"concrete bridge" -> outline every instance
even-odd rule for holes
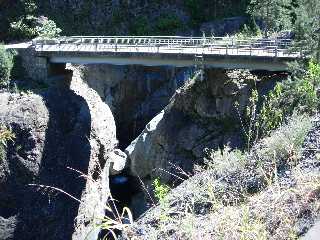
[[[129,65],[136,64],[148,66],[171,66],[182,67],[200,65],[205,68],[243,69],[256,70],[281,71],[287,70],[287,63],[301,57],[300,53],[288,51],[293,42],[289,39],[263,39],[259,38],[239,39],[228,37],[183,37],[161,36],[145,36],[135,37],[115,36],[111,37],[101,36],[73,36],[71,37],[62,37],[54,39],[36,39],[29,43],[14,45],[7,45],[6,48],[23,49],[28,49],[30,54],[36,59],[35,64],[39,69],[48,69],[56,64],[74,63],[75,64],[100,64]]]

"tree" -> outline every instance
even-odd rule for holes
[[[296,20],[294,28],[295,28],[296,40],[296,47],[307,55],[313,57],[320,64],[320,1],[308,0],[298,0],[298,6],[295,11],[296,16]]]
[[[62,30],[56,26],[56,24],[53,20],[49,20],[48,18],[41,16],[38,20],[39,25],[37,26],[36,27],[36,32],[38,37],[43,38],[51,38],[58,37]]]
[[[279,31],[290,28],[292,19],[292,11],[291,0],[251,0],[248,8],[248,12],[254,17],[263,20],[265,25],[265,35],[267,36],[269,31]]]
[[[11,52],[6,51],[6,50],[3,45],[0,45],[0,86],[6,86],[9,84],[10,76],[13,65],[13,60],[14,54]]]
[[[37,17],[35,17],[37,9],[37,6],[34,0],[21,0],[16,3],[14,7],[16,10],[10,12],[14,12],[11,14],[9,14],[10,24],[9,32],[11,37],[12,38],[16,40],[22,40],[34,38],[36,35],[35,26],[37,21]]]

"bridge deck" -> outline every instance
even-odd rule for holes
[[[287,58],[296,58],[301,55],[298,53],[293,53],[288,50],[291,45],[291,40],[287,39],[265,39],[253,38],[249,39],[221,38],[212,37],[208,38],[180,37],[98,37],[91,37],[76,36],[72,37],[66,37],[50,40],[34,40],[33,45],[38,52],[92,52],[113,52],[142,53],[191,54],[214,55],[252,56]]]

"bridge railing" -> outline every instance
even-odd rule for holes
[[[279,46],[287,48],[287,47],[291,46],[292,40],[290,39],[270,39],[256,38],[240,39],[229,37],[183,37],[161,36],[162,37],[154,36],[149,36],[125,37],[123,36],[119,37],[115,36],[109,37],[81,36],[72,36],[70,37],[62,37],[54,39],[37,39],[33,40],[33,45],[44,45],[67,44],[107,44],[130,45],[173,45],[194,46],[205,45],[240,46],[244,45],[267,46]]]
[[[62,37],[54,39],[37,39],[33,40],[33,46],[44,51],[44,46],[55,46],[56,51],[76,51],[81,46],[95,47],[89,51],[97,51],[110,50],[117,51],[124,50],[138,52],[146,48],[157,48],[154,50],[159,52],[162,49],[174,49],[181,52],[188,52],[188,49],[205,49],[210,52],[219,52],[218,54],[223,54],[228,55],[228,52],[237,53],[245,52],[251,55],[256,55],[255,53],[260,51],[278,56],[279,52],[283,55],[288,55],[292,54],[288,50],[292,45],[292,39],[267,39],[259,38],[239,39],[231,37],[200,37],[156,36],[137,36],[133,37],[121,36],[72,36],[70,37]],[[66,45],[70,48],[65,49]]]

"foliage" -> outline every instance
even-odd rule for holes
[[[42,17],[42,20],[40,21],[40,25],[35,27],[37,35],[37,36],[41,38],[51,38],[58,37],[62,30],[61,29],[57,27],[55,22],[45,17]]]
[[[318,63],[320,63],[320,2],[312,0],[297,0],[298,6],[295,11],[296,19],[294,27],[296,41],[295,48],[302,51],[307,55],[310,55],[315,58]]]
[[[251,20],[250,20],[249,24],[244,24],[242,28],[241,27],[240,32],[236,33],[234,37],[237,39],[246,39],[254,37],[261,37],[262,35],[262,33],[259,27],[254,19],[253,19]]]
[[[3,45],[0,45],[0,87],[3,86],[7,86],[9,83],[12,67],[13,69],[13,64],[14,52],[8,51],[5,49]]]
[[[22,1],[18,1],[17,5],[15,6],[15,10],[17,13],[17,15],[12,16],[12,19],[10,19],[10,29],[9,29],[11,37],[15,39],[15,40],[19,40],[30,39],[36,36],[35,26],[37,21],[37,19],[35,16],[37,10],[37,6],[34,0],[20,0]]]
[[[11,36],[16,39],[30,39],[35,37],[36,35],[36,30],[34,27],[34,26],[36,23],[37,18],[33,16],[27,16],[23,18],[21,18],[17,21],[10,23],[10,26]]]
[[[185,0],[183,2],[185,7],[187,11],[190,16],[190,23],[191,27],[198,27],[202,23],[208,21],[220,19],[227,17],[240,16],[246,15],[245,13],[247,5],[249,0],[210,0],[212,1],[204,0]]]
[[[285,119],[295,111],[302,113],[313,113],[319,108],[319,99],[317,94],[317,90],[320,85],[320,65],[313,60],[309,60],[308,69],[302,76],[294,76],[281,83],[277,83],[274,89],[266,97],[259,115],[259,119],[260,134],[265,135],[282,124]]]
[[[248,11],[253,17],[262,19],[265,24],[265,36],[271,31],[279,31],[290,28],[292,19],[291,18],[291,0],[251,0],[249,7],[248,6]]]
[[[169,193],[170,189],[167,185],[161,183],[159,178],[155,178],[157,179],[154,179],[153,183],[154,191],[155,196],[160,203],[163,202],[168,193]]]
[[[192,19],[192,24],[195,26],[204,21],[205,21],[205,16],[202,12],[201,10],[203,9],[203,1],[193,0],[186,0],[185,3],[186,6],[189,11],[190,14]]]
[[[15,137],[15,135],[12,131],[12,130],[7,128],[4,126],[0,125],[0,160],[1,160],[5,157],[7,144],[8,141],[14,141]]]
[[[294,112],[301,114],[313,114],[319,109],[319,98],[318,93],[320,85],[320,65],[313,60],[310,60],[306,71],[299,69],[293,70],[294,74],[285,81],[276,83],[274,89],[261,99],[257,91],[253,90],[249,99],[247,107],[242,118],[240,112],[238,112],[247,146],[248,151],[256,141],[259,139],[270,134],[275,129],[282,125]],[[261,105],[258,103],[263,100]]]
[[[62,30],[56,26],[56,24],[54,21],[42,16],[38,18],[34,16],[27,16],[24,18],[22,18],[16,22],[11,22],[11,27],[12,33],[15,38],[30,39],[35,37],[46,38],[53,38],[59,36]]]

